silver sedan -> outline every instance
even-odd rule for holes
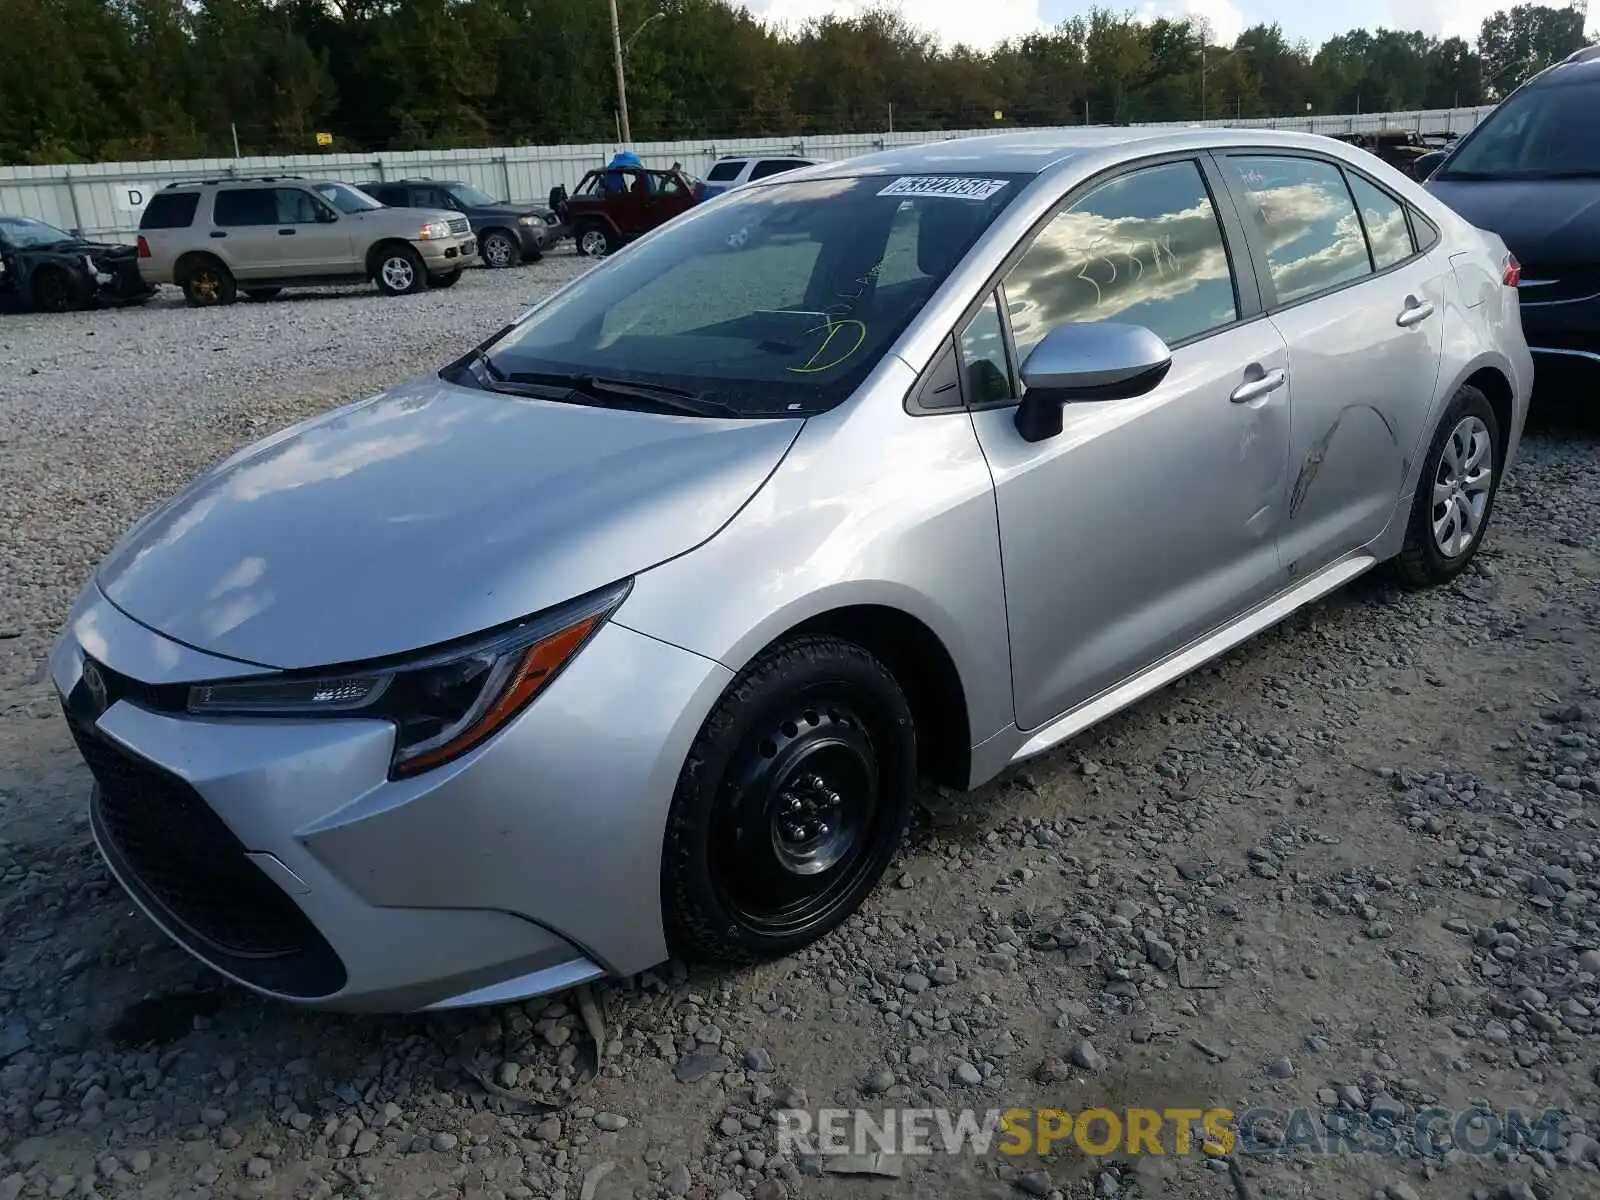
[[[1053,746],[1379,565],[1413,588],[1447,584],[1473,559],[1518,446],[1533,376],[1507,249],[1375,158],[1325,138],[1258,131],[1116,129],[991,136],[901,149],[776,176],[701,205],[628,247],[435,374],[283,431],[223,462],[130,530],[82,592],[51,662],[69,724],[93,773],[92,832],[113,873],[139,906],[178,943],[233,981],[280,999],[342,1010],[416,1010],[505,1001],[647,968],[674,954],[744,962],[796,951],[851,917],[902,845],[920,777],[968,789]]]

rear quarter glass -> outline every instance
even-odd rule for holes
[[[141,217],[139,228],[143,230],[186,228],[191,225],[198,208],[199,192],[186,192],[180,193],[158,192],[148,202]]]

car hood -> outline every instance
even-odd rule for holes
[[[1472,224],[1498,234],[1522,263],[1543,266],[1600,264],[1600,189],[1593,180],[1528,180],[1484,181],[1436,179],[1426,182],[1427,190]]]
[[[465,215],[451,211],[399,206],[385,206],[380,208],[365,210],[347,215],[359,220],[373,220],[409,226],[414,224],[419,227],[423,224],[436,221],[448,221]]]
[[[28,254],[65,255],[71,256],[89,254],[97,258],[118,258],[136,255],[136,247],[125,243],[104,243],[78,239],[72,239],[45,247],[30,247],[20,252]]]
[[[683,554],[717,533],[763,484],[797,437],[803,419],[741,420],[654,414],[510,397],[426,378],[290,428],[231,457],[134,527],[100,566],[96,582],[111,602],[134,619],[182,643],[213,654],[277,668],[319,667],[410,652],[513,621]]]
[[[551,211],[547,206],[529,204],[525,205],[507,203],[490,206],[481,206],[471,210],[471,215],[477,219],[499,217],[514,218],[522,216],[534,216],[543,220]]]

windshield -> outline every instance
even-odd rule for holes
[[[41,221],[24,217],[0,216],[0,235],[13,246],[19,248],[43,247],[65,241],[76,241],[73,235]]]
[[[488,369],[495,375],[591,375],[688,392],[744,415],[796,415],[821,411],[842,401],[861,382],[983,232],[1032,176],[987,174],[980,178],[923,176],[823,179],[753,188],[686,213],[657,237],[640,243],[572,285],[487,348]]]
[[[500,200],[469,184],[454,184],[450,189],[454,196],[465,205],[471,207],[480,207],[495,206],[501,204]]]
[[[351,214],[384,207],[381,203],[366,193],[350,186],[339,183],[317,183],[313,189],[342,213]]]
[[[1593,113],[1600,100],[1600,87],[1586,79],[1573,83],[1550,83],[1528,88],[1513,95],[1468,135],[1434,179],[1519,179],[1573,177],[1600,177],[1600,125]]]

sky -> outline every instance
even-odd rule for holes
[[[1334,35],[1358,28],[1419,29],[1439,37],[1460,36],[1474,42],[1484,16],[1511,6],[1517,0],[1339,0],[1321,3],[1305,0],[1112,0],[1101,5],[1120,12],[1130,8],[1146,17],[1204,17],[1210,21],[1215,44],[1230,44],[1242,29],[1260,23],[1279,23],[1291,41],[1303,38],[1315,47]],[[962,42],[981,48],[1049,26],[1094,7],[1093,0],[898,0],[898,6],[907,18],[949,43]],[[871,6],[870,0],[743,0],[753,12],[771,20],[797,22],[830,12],[845,16]],[[1600,22],[1600,11],[1590,13],[1590,29]]]

